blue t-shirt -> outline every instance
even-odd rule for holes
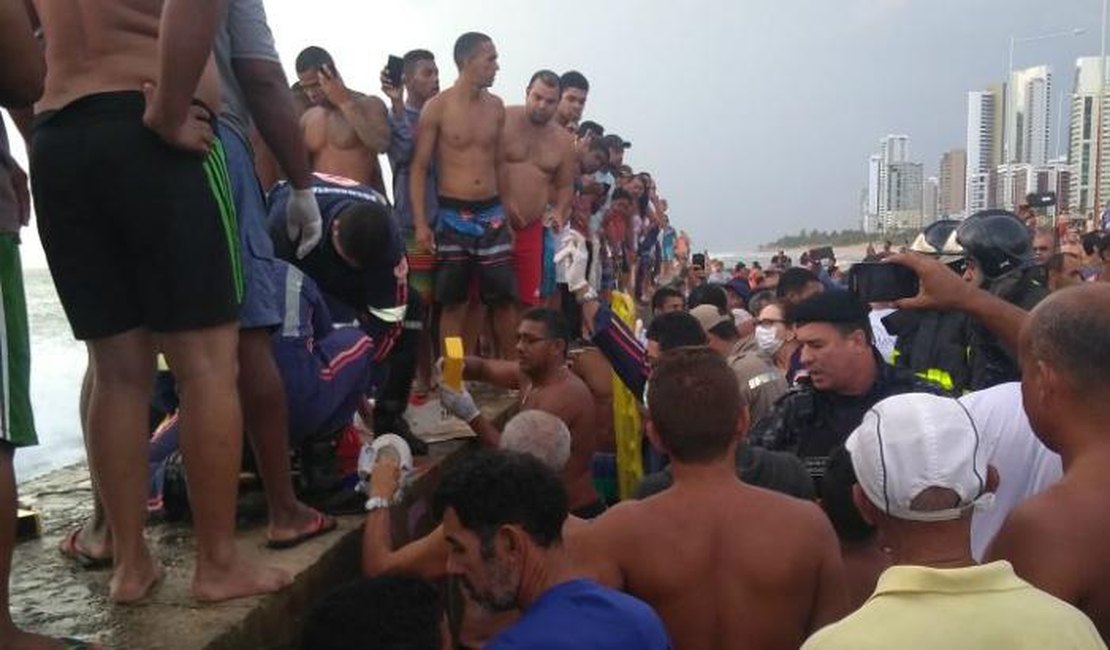
[[[585,579],[579,579],[557,585],[546,592],[528,609],[517,623],[497,636],[484,647],[488,650],[528,649],[533,650],[624,650],[634,648],[640,650],[669,650],[671,645],[661,620],[651,607],[636,598]]]

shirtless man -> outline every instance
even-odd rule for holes
[[[476,357],[466,357],[463,379],[480,381],[521,392],[521,409],[535,409],[551,413],[564,421],[572,434],[571,457],[562,475],[569,497],[572,514],[587,519],[595,517],[606,509],[594,487],[591,476],[591,464],[596,445],[596,418],[593,397],[587,385],[567,367],[567,351],[570,340],[569,328],[559,312],[544,308],[534,308],[523,315],[517,330],[517,361],[488,360]],[[440,381],[440,399],[446,409],[467,423],[485,444],[496,447],[501,434],[479,411],[466,391],[455,392]]]
[[[953,309],[964,311],[990,329],[1008,348],[1018,350],[1021,364],[1023,405],[1032,427],[1043,444],[1061,455],[1065,476],[1056,484],[1013,509],[986,553],[986,560],[1010,560],[1019,577],[1081,609],[1094,622],[1104,640],[1110,640],[1110,561],[1103,544],[1110,531],[1110,513],[1105,506],[1105,495],[1110,489],[1110,438],[1105,434],[1108,409],[1105,396],[1110,384],[1105,371],[1110,364],[1110,288],[1102,284],[1086,284],[1054,292],[1029,313],[962,281],[938,262],[914,255],[899,255],[891,260],[916,270],[923,286],[918,297],[896,303],[900,308]]]
[[[498,142],[506,118],[502,100],[489,92],[498,68],[496,48],[489,36],[470,31],[457,39],[453,55],[460,74],[454,85],[428,101],[422,110],[410,174],[410,194],[416,243],[424,251],[437,254],[435,299],[441,306],[440,337],[462,336],[473,276],[477,276],[481,303],[490,306],[500,355],[512,359],[517,291],[512,269],[511,232],[498,195]],[[439,195],[434,235],[431,229],[425,192],[429,164],[435,163]]]
[[[572,70],[565,73],[559,78],[562,93],[555,118],[556,124],[564,130],[573,134],[576,131],[584,111],[589,90],[588,80],[580,72]]]
[[[368,578],[385,573],[414,574],[430,582],[445,579],[450,548],[442,524],[425,536],[394,551],[391,533],[391,519],[389,507],[372,508],[368,513],[363,535],[362,572]],[[563,471],[570,457],[571,435],[563,421],[548,413],[534,409],[520,412],[506,424],[499,443],[501,449],[533,455],[556,472]],[[467,598],[462,617],[462,623],[458,641],[463,647],[479,647],[518,618],[518,612],[495,614],[471,605],[472,601]],[[395,458],[383,455],[376,465],[370,479],[369,498],[379,497],[386,501],[392,499],[400,484],[400,472]],[[564,535],[587,523],[571,514],[563,526]]]
[[[301,124],[314,171],[352,179],[383,194],[386,190],[377,156],[388,149],[391,133],[386,105],[380,98],[365,95],[348,89],[338,72],[330,54],[322,48],[311,46],[302,51],[297,57],[295,66],[301,88],[312,105],[301,117]]]
[[[835,535],[826,517],[814,504],[744,484],[736,477],[735,450],[748,426],[747,408],[741,402],[737,381],[724,359],[707,348],[686,348],[664,353],[652,374],[647,399],[650,415],[646,430],[653,445],[671,455],[674,486],[643,501],[623,502],[582,530],[573,542],[584,569],[604,584],[624,589],[648,602],[661,615],[676,647],[691,650],[711,648],[762,649],[797,648],[809,634],[846,614],[843,567]]]
[[[197,556],[192,591],[200,601],[216,601],[274,591],[289,584],[289,575],[244,561],[234,543],[236,493],[241,456],[242,425],[236,381],[237,315],[242,285],[228,184],[223,149],[212,131],[220,93],[210,52],[225,3],[216,0],[160,2],[121,0],[92,3],[78,12],[68,0],[35,0],[33,4],[45,33],[47,72],[45,94],[37,106],[31,163],[40,234],[58,293],[76,337],[89,345],[94,377],[88,420],[88,453],[113,533],[114,572],[109,582],[109,599],[123,604],[143,599],[164,574],[143,540],[147,485],[147,408],[152,387],[155,348],[163,351],[177,379],[182,405],[183,447],[195,524]],[[154,141],[152,131],[170,147]]]
[[[541,70],[533,75],[527,88],[525,105],[507,107],[500,145],[499,181],[506,213],[514,230],[513,262],[520,302],[525,308],[540,304],[543,269],[545,213],[559,230],[566,223],[573,194],[573,183],[576,160],[572,137],[552,121],[558,106],[561,91],[559,77],[549,70]]]

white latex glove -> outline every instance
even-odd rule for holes
[[[572,293],[588,285],[586,277],[589,256],[586,241],[580,233],[572,230],[566,237],[566,241],[564,245],[556,254],[554,258],[555,263],[564,265],[565,276],[568,287]]]
[[[462,420],[468,424],[480,415],[480,410],[467,390],[456,391],[440,383],[438,389],[439,400],[444,409],[449,413]]]
[[[293,189],[287,204],[286,215],[287,236],[291,242],[299,242],[296,252],[296,258],[302,259],[311,252],[321,239],[322,233],[322,221],[318,205],[313,192],[309,189]]]

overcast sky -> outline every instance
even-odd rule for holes
[[[391,3],[348,0],[266,0],[270,21],[290,78],[295,54],[311,43],[329,48],[350,87],[377,92],[377,77],[388,56],[421,46],[436,53],[444,87],[456,77],[450,51],[457,35],[475,29],[493,36],[503,65],[493,89],[510,104],[521,102],[527,80],[536,69],[581,70],[592,84],[586,115],[634,143],[625,159],[635,168],[652,171],[671,206],[672,222],[691,233],[697,247],[717,252],[745,250],[800,228],[839,229],[858,226],[859,195],[866,182],[867,159],[885,133],[909,134],[913,160],[925,163],[926,176],[935,175],[942,152],[965,146],[966,92],[1005,78],[1009,38],[1084,27],[1080,36],[1017,45],[1016,68],[1046,63],[1054,67],[1053,113],[1057,112],[1061,92],[1071,92],[1075,57],[1099,54],[1101,2],[1094,0],[764,0],[517,1],[407,0]],[[44,265],[36,236],[26,233],[25,265]],[[24,155],[15,135],[17,157]]]

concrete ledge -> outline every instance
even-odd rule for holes
[[[167,578],[145,603],[121,607],[106,601],[109,570],[86,571],[61,555],[56,548],[64,535],[91,515],[91,485],[85,464],[66,467],[20,486],[20,499],[41,513],[44,527],[42,538],[16,545],[13,561],[11,600],[13,616],[18,625],[40,633],[94,640],[112,648],[163,650],[293,648],[305,615],[320,597],[336,586],[359,575],[362,516],[340,517],[338,530],[289,550],[272,551],[265,548],[265,515],[260,493],[242,496],[238,543],[245,553],[292,573],[295,583],[281,593],[212,605],[201,605],[192,600],[189,589],[193,566],[192,532],[188,524],[151,524],[146,531],[152,552],[166,566]],[[471,440],[433,443],[430,457],[417,459],[417,475],[402,507],[393,508],[394,539],[405,540],[424,534],[431,526],[431,498],[445,470],[473,446]],[[516,403],[512,396],[482,394],[483,413],[502,424]],[[413,425],[419,435],[420,421]]]

